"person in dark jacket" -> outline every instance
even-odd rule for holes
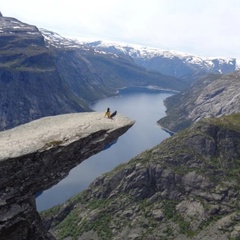
[[[115,115],[116,117],[117,112],[118,111],[114,111],[110,116],[111,120]]]

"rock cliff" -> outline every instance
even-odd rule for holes
[[[202,118],[211,117],[219,117],[224,115],[229,114],[240,112],[240,96],[239,92],[240,86],[240,70],[230,74],[222,75],[210,75],[197,81],[188,89],[165,100],[165,104],[167,108],[167,116],[159,120],[158,123],[163,127],[171,131],[175,132],[183,129]]]
[[[0,17],[0,130],[8,129],[16,126],[45,116],[49,116],[66,113],[83,111],[87,109],[86,104],[81,97],[75,96],[68,90],[66,85],[59,75],[55,65],[53,55],[45,45],[45,40],[38,28],[34,26],[24,23],[14,18],[4,17]]]
[[[0,133],[0,240],[33,240],[54,239],[43,227],[35,206],[35,194],[44,190],[54,185],[66,176],[72,168],[94,154],[102,150],[106,145],[111,143],[128,130],[135,122],[121,115],[117,115],[114,119],[108,119],[104,117],[104,113],[76,113],[43,118]]]
[[[126,164],[122,164],[112,171],[96,179],[88,189],[63,205],[42,214],[45,224],[50,227],[53,234],[59,239],[77,239],[81,240],[92,239],[96,240],[109,239],[114,240],[131,239],[154,240],[165,239],[184,240],[188,239],[201,240],[219,239],[224,240],[240,238],[239,192],[240,148],[240,113],[219,118],[203,119],[191,127],[167,139],[159,145],[137,156]]]

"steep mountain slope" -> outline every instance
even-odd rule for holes
[[[131,86],[144,86],[153,85],[163,88],[170,88],[176,90],[181,90],[187,85],[173,77],[167,77],[159,73],[150,72],[128,60],[120,58],[116,56],[96,52],[92,49],[48,31],[39,31],[37,27],[21,22],[16,19],[0,16],[0,99],[1,103],[0,110],[0,130],[4,130],[41,117],[46,116],[72,112],[90,111],[88,104],[101,98],[115,94],[119,88]]]
[[[89,79],[91,87],[99,83],[99,88],[105,86],[108,90],[115,91],[120,88],[130,86],[146,86],[153,85],[162,88],[166,88],[176,90],[181,90],[187,86],[184,82],[174,77],[167,76],[157,72],[149,71],[133,62],[130,58],[123,57],[122,54],[115,54],[99,51],[87,44],[81,44],[77,41],[64,38],[55,33],[42,29],[41,28],[42,33],[46,39],[49,49],[54,52],[57,56],[56,66],[58,67],[60,75],[65,68],[69,74],[73,71],[78,73],[78,70],[87,76],[86,70],[83,69],[86,67],[94,74],[98,81]],[[77,65],[77,58],[81,59],[81,64]],[[64,50],[68,49],[67,56]],[[102,91],[100,88],[100,91],[96,91],[95,94]],[[87,93],[85,97],[90,96]],[[84,92],[80,93],[84,95]],[[74,76],[72,76],[74,80]]]
[[[86,103],[80,97],[73,99],[70,98],[70,94],[65,89],[64,83],[60,77],[54,63],[54,58],[46,46],[42,35],[36,27],[21,22],[14,18],[0,17],[0,103],[0,129],[6,129],[44,116],[70,112],[82,111],[87,108]]]
[[[239,239],[240,235],[239,224],[239,186],[240,180],[239,176],[240,162],[240,113],[219,118],[202,120],[188,129],[169,138],[157,146],[139,155],[125,164],[119,166],[111,172],[96,179],[88,189],[65,204],[42,214],[46,225],[51,228],[57,239],[98,239],[145,239],[179,239],[200,239],[208,240],[217,239],[225,240],[230,239]]]
[[[175,132],[185,128],[194,122],[195,122],[202,118],[207,117],[219,117],[223,115],[228,114],[240,112],[240,96],[239,92],[240,86],[240,71],[235,71],[237,72],[225,75],[210,75],[197,81],[188,89],[165,100],[165,104],[167,108],[167,116],[159,120],[158,122],[162,127],[166,128],[171,131]]]
[[[126,46],[114,43],[107,43],[100,41],[86,43],[87,45],[95,48],[96,50],[116,54],[126,58],[130,59],[139,65],[147,69],[159,72],[165,75],[173,76],[184,80],[189,83],[193,82],[197,77],[205,75],[209,73],[220,73],[224,74],[232,72],[239,68],[239,60],[232,58],[209,58],[196,56],[186,53],[179,52],[175,51],[169,51],[145,47],[135,46]]]

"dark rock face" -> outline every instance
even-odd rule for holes
[[[84,105],[84,101],[79,98],[70,98],[68,92],[64,83],[60,77],[54,64],[54,59],[50,51],[46,48],[44,38],[39,30],[35,27],[21,22],[13,18],[1,17],[0,20],[1,29],[0,38],[0,90],[0,130],[8,129],[15,126],[40,118],[44,116],[55,115],[63,113],[80,112],[87,109]]]
[[[0,133],[0,142],[1,148],[0,157],[0,240],[44,239],[55,239],[44,229],[39,215],[36,210],[35,201],[35,194],[44,190],[54,185],[66,176],[71,169],[87,158],[103,149],[108,144],[115,140],[132,126],[134,122],[120,115],[115,118],[114,121],[110,121],[104,117],[104,113],[84,113],[80,114],[72,114],[40,119],[7,131]]]
[[[128,163],[120,166],[111,172],[95,180],[91,186],[82,194],[62,206],[60,210],[52,211],[50,215],[45,215],[45,221],[52,225],[52,231],[60,238],[75,237],[79,239],[86,239],[85,235],[93,239],[174,239],[203,239],[210,240],[214,238],[225,240],[230,238],[237,239],[240,235],[238,228],[239,222],[239,176],[240,138],[239,113],[217,119],[207,119],[180,133],[173,136],[154,148],[143,153],[133,159]],[[72,227],[72,236],[68,229],[68,219],[79,223]]]

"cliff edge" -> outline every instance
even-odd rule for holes
[[[92,155],[102,150],[108,144],[115,140],[132,126],[135,122],[119,114],[113,119],[104,118],[104,113],[95,113],[81,113],[69,114],[43,118],[0,133],[0,239],[54,239],[43,227],[35,205],[35,194],[52,186],[65,177],[71,169]]]

